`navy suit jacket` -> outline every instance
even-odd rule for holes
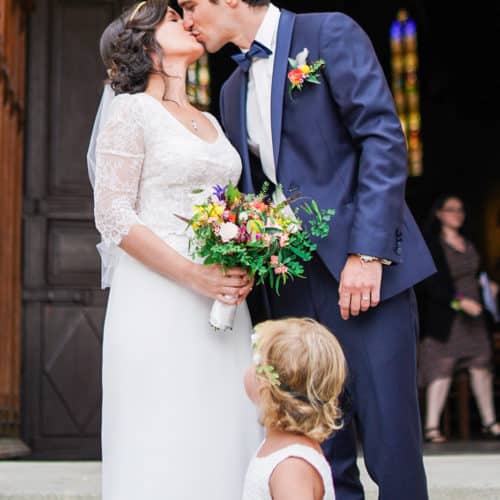
[[[406,142],[383,71],[366,34],[350,17],[339,13],[296,15],[283,9],[280,20],[275,57],[271,99],[272,135],[277,178],[287,196],[298,192],[317,201],[320,207],[336,209],[329,237],[318,241],[318,254],[337,281],[349,253],[361,253],[393,260],[393,266],[384,266],[381,297],[385,299],[409,288],[434,272],[434,264],[420,232],[404,200],[407,171],[407,155]],[[246,192],[254,192],[247,141],[246,110],[247,74],[238,67],[225,83],[221,91],[221,118],[228,137],[239,152],[243,160],[242,189]],[[288,90],[289,57],[293,58],[306,47],[309,51],[309,62],[324,58],[326,63],[320,85],[308,84],[290,96]]]

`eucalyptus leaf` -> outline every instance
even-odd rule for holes
[[[317,202],[314,200],[312,200],[311,203],[312,208],[319,219],[321,219],[321,213],[318,206]]]
[[[268,234],[278,234],[283,232],[282,229],[273,227],[265,227],[264,230],[265,233]]]

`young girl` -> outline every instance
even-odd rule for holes
[[[346,364],[343,352],[336,338],[323,326],[309,318],[291,318],[277,321],[268,321],[257,325],[253,338],[254,362],[245,372],[245,388],[248,396],[259,410],[261,423],[266,431],[265,439],[249,464],[244,485],[243,500],[335,500],[331,469],[321,450],[320,443],[341,427],[341,412],[337,402],[346,378]]]

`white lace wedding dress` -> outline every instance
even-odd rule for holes
[[[235,500],[240,498],[246,467],[261,437],[254,408],[246,398],[242,383],[244,369],[251,359],[251,323],[246,305],[238,307],[233,334],[214,334],[209,328],[208,320],[212,301],[157,274],[119,249],[119,260],[114,273],[105,321],[103,353],[103,418],[102,422],[103,500]],[[212,115],[207,115],[217,129],[219,138],[213,143],[203,141],[179,122],[154,98],[146,94],[119,95],[112,102],[109,117],[98,139],[95,196],[95,212],[96,224],[105,242],[118,244],[133,224],[144,224],[181,254],[188,257],[188,237],[184,224],[173,214],[191,215],[193,205],[204,200],[215,184],[237,183],[241,169],[240,159]]]

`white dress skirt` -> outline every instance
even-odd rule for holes
[[[191,500],[234,500],[240,497],[246,468],[259,439],[256,414],[243,389],[242,376],[250,357],[250,320],[246,305],[239,306],[233,333],[215,334],[209,329],[208,319],[212,301],[159,276],[123,252],[116,270],[110,295],[104,337],[103,392],[103,499]]]
[[[251,359],[251,322],[246,304],[238,306],[233,333],[214,333],[209,326],[209,314],[213,301],[156,273],[118,248],[118,262],[115,269],[107,307],[103,339],[102,500],[235,500],[240,498],[247,465],[262,437],[255,409],[245,396],[243,374]],[[202,201],[215,183],[237,182],[241,167],[239,159],[211,116],[220,136],[213,145],[200,140],[169,115],[159,102],[144,94],[117,96],[112,104],[111,116],[97,144],[96,193],[96,224],[105,241],[117,244],[132,224],[142,224],[150,228],[173,248],[189,259],[188,241],[184,226],[173,214],[189,215],[194,203]]]

